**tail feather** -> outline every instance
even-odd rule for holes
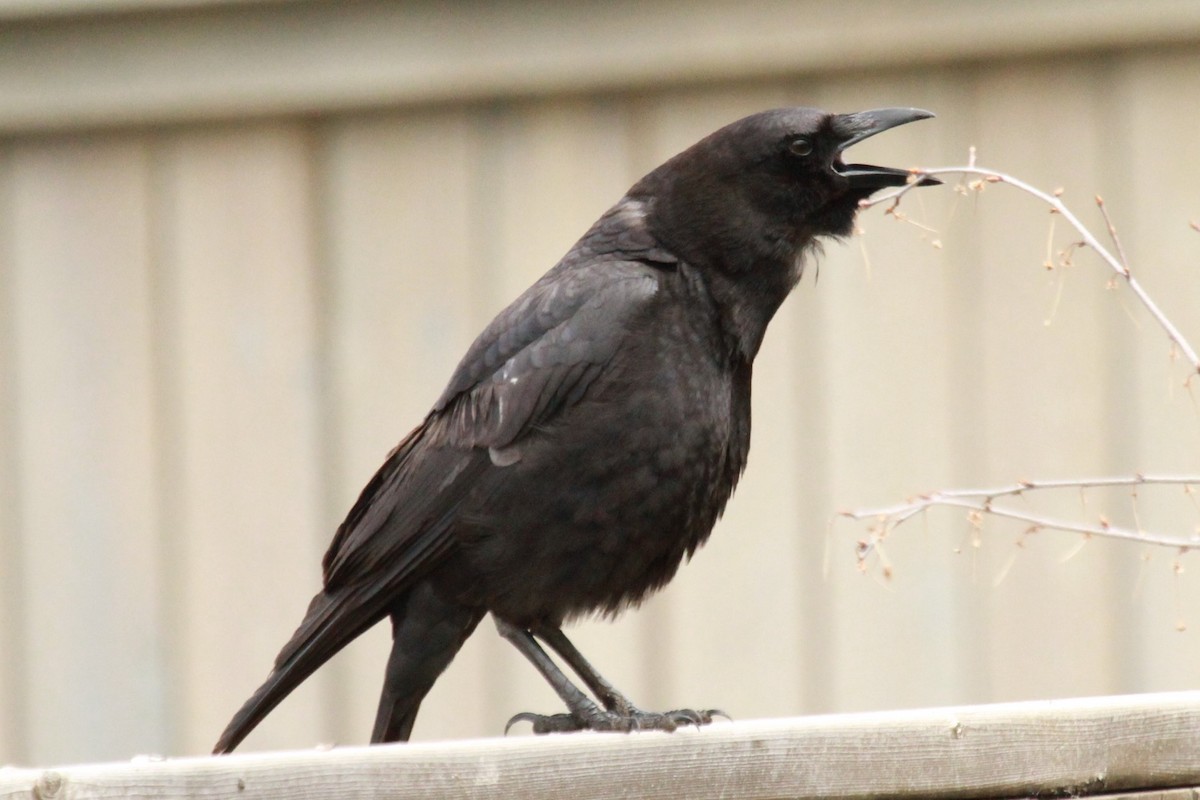
[[[214,754],[229,753],[289,694],[315,671],[351,641],[387,615],[386,607],[381,603],[378,609],[365,608],[350,592],[340,592],[333,596],[321,592],[313,598],[303,621],[278,656],[272,671],[266,680],[234,716],[214,747]]]

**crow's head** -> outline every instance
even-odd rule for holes
[[[756,351],[768,321],[799,279],[804,255],[820,237],[849,235],[860,201],[881,188],[902,186],[912,179],[908,170],[844,162],[843,150],[883,130],[934,116],[930,112],[911,108],[887,108],[840,115],[798,106],[757,113],[721,128],[646,175],[628,193],[646,209],[646,223],[656,240],[676,256],[706,274],[708,287],[741,351],[750,358]],[[937,184],[936,179],[924,178],[921,184]]]
[[[907,170],[843,162],[844,149],[886,129],[934,116],[931,112],[910,108],[888,108],[838,115],[811,108],[800,107],[771,110],[748,116],[714,132],[647,175],[629,194],[651,200],[655,233],[679,255],[692,262],[718,267],[733,272],[757,269],[759,260],[768,254],[791,259],[817,236],[842,236],[850,233],[859,202],[881,188],[902,186],[912,178]],[[925,177],[923,185],[939,182]]]

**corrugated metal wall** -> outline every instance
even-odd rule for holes
[[[1187,224],[1200,217],[1200,49],[1194,44],[831,73],[773,74],[748,81],[656,86],[242,119],[9,134],[0,151],[0,763],[43,763],[206,752],[230,715],[258,683],[318,585],[319,559],[335,525],[386,452],[425,412],[475,333],[649,168],[724,122],[766,107],[801,103],[841,110],[908,104],[934,109],[940,117],[860,145],[855,158],[907,165],[961,164],[976,144],[980,162],[1066,194],[1092,221],[1091,195],[1104,194],[1141,279],[1193,341],[1200,336],[1200,238]],[[830,518],[841,508],[887,503],[937,486],[1005,483],[1019,478],[1198,469],[1200,414],[1162,335],[1088,253],[1069,269],[1046,272],[1047,211],[995,185],[976,197],[938,189],[909,197],[902,208],[936,234],[869,212],[860,219],[867,235],[831,245],[774,322],[755,372],[755,429],[750,468],[713,540],[662,594],[617,622],[579,625],[575,640],[609,676],[646,707],[718,706],[739,718],[1195,687],[1200,683],[1200,580],[1173,569],[1175,554],[1093,541],[1068,561],[1077,538],[986,523],[977,548],[961,514],[934,514],[887,541],[894,578],[857,571],[853,546],[865,528]],[[517,710],[557,711],[556,699],[527,665],[484,624],[431,695],[417,724],[417,739],[497,735]],[[246,743],[257,749],[366,741],[387,651],[382,628],[359,641],[294,695]],[[1188,535],[1200,515],[1183,497],[1142,494],[1139,521]],[[1073,494],[1057,510],[1130,520],[1127,495],[1093,496],[1084,513]],[[1060,222],[1056,248],[1071,240]]]

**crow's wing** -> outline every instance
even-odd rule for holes
[[[584,399],[590,386],[602,374],[637,320],[651,310],[661,276],[659,270],[642,262],[589,260],[584,263],[565,263],[545,276],[495,318],[470,348],[428,418],[391,455],[363,492],[338,531],[324,560],[326,591],[368,576],[389,578],[390,587],[449,548],[447,532],[460,505],[483,470],[510,466],[520,460],[523,439],[567,408]]]
[[[620,346],[637,318],[645,312],[658,290],[659,275],[646,265],[628,262],[597,263],[548,277],[497,317],[467,353],[434,409],[445,420],[438,433],[450,445],[489,448],[494,462],[502,466],[519,458],[512,450],[531,430],[551,420],[559,410],[579,402]]]

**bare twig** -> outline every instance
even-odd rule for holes
[[[1118,275],[1124,279],[1135,296],[1165,332],[1170,340],[1191,366],[1191,375],[1200,374],[1200,358],[1196,350],[1174,324],[1162,311],[1132,274],[1114,227],[1109,219],[1102,198],[1096,197],[1118,255],[1109,251],[1063,202],[1057,193],[1047,193],[1015,177],[1002,172],[975,166],[973,150],[968,165],[914,170],[909,184],[892,192],[864,201],[859,205],[864,208],[890,202],[887,212],[894,215],[902,197],[918,185],[921,177],[947,175],[977,176],[977,180],[968,185],[969,189],[980,190],[988,183],[1003,183],[1023,191],[1047,204],[1053,212],[1059,214],[1080,234],[1083,244],[1090,248]]]
[[[1095,201],[1103,217],[1111,239],[1117,251],[1121,266],[1124,268],[1126,276],[1128,276],[1129,268],[1129,262],[1119,238],[1115,227],[1107,210],[1106,204],[1101,196],[1097,194]]]
[[[1180,486],[1199,511],[1194,488],[1200,485],[1200,475],[1136,475],[1120,477],[1026,481],[992,488],[939,490],[895,505],[875,509],[844,511],[840,515],[856,520],[874,520],[867,539],[858,543],[860,567],[871,553],[882,558],[881,543],[895,528],[936,506],[964,509],[976,542],[985,516],[999,517],[1024,523],[1027,534],[1048,529],[1082,534],[1081,546],[1094,536],[1175,548],[1182,554],[1200,548],[1200,525],[1194,534],[1184,537],[1144,531],[1137,512],[1138,487],[1146,485]],[[1061,188],[1049,194],[1011,175],[977,166],[973,147],[966,166],[913,170],[908,184],[892,192],[860,203],[864,208],[888,202],[885,213],[904,221],[908,219],[897,210],[901,199],[927,176],[960,175],[956,191],[962,194],[982,191],[988,184],[1003,183],[1014,187],[1046,203],[1054,216],[1060,216],[1081,236],[1058,254],[1057,266],[1070,266],[1074,250],[1090,247],[1115,274],[1124,279],[1136,298],[1163,329],[1171,343],[1172,359],[1182,355],[1192,367],[1184,385],[1191,391],[1193,378],[1200,373],[1200,355],[1175,325],[1156,304],[1133,275],[1128,258],[1102,197],[1095,198],[1116,254],[1107,249],[1061,200]],[[1063,489],[1078,489],[1083,506],[1080,519],[1065,519],[1043,515],[1027,508],[1015,508],[1003,501],[1035,493]],[[1114,525],[1103,514],[1088,522],[1087,490],[1117,487],[1132,487],[1134,529]],[[1056,266],[1053,251],[1053,216],[1044,265],[1051,270]],[[1200,232],[1200,224],[1191,221],[1191,226]]]
[[[1155,534],[1139,529],[1131,529],[1113,525],[1101,514],[1094,523],[1050,517],[996,503],[998,499],[1020,497],[1031,493],[1067,489],[1080,490],[1114,487],[1137,487],[1145,485],[1180,486],[1189,497],[1193,497],[1194,487],[1200,486],[1200,475],[1137,475],[1128,476],[1038,481],[1023,481],[1013,484],[988,488],[941,490],[890,506],[864,510],[843,511],[840,515],[856,520],[875,519],[868,539],[859,542],[858,556],[861,561],[871,554],[891,531],[913,517],[935,507],[959,508],[967,511],[969,521],[976,527],[984,514],[1020,521],[1028,525],[1030,530],[1055,530],[1176,548],[1181,552],[1200,549],[1200,536],[1183,537]]]

